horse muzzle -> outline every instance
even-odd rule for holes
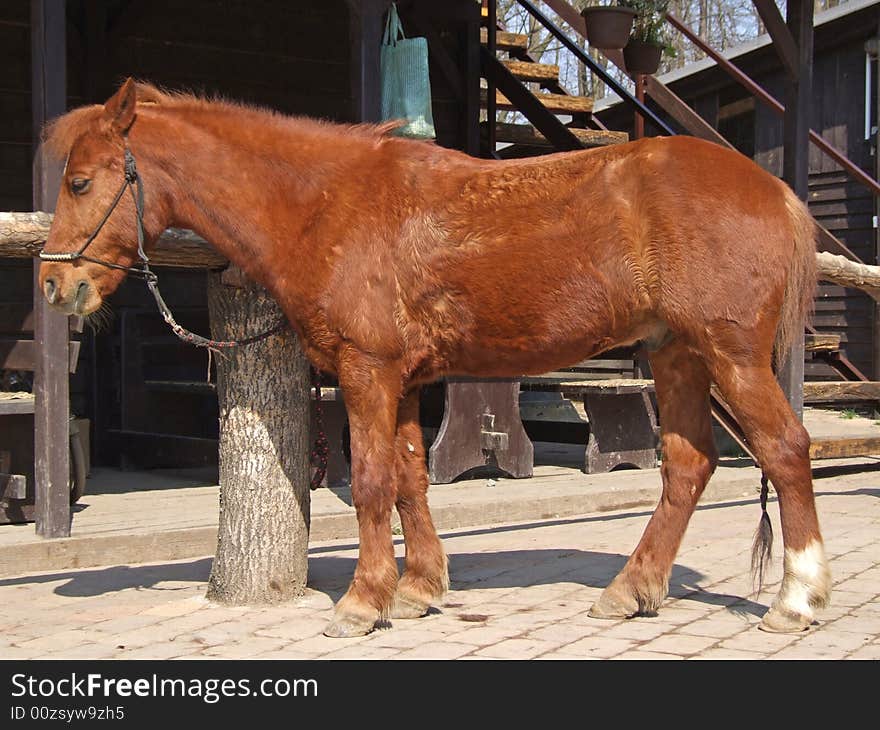
[[[49,305],[55,310],[68,315],[86,315],[95,311],[101,306],[102,298],[94,284],[78,270],[60,271],[54,266],[55,270],[42,271],[40,276],[42,291]]]

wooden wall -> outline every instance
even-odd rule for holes
[[[862,32],[832,47],[821,49],[814,59],[814,99],[811,126],[852,161],[874,176],[876,135],[865,141],[865,41],[877,32],[876,14],[873,25],[859,25]],[[863,261],[877,264],[874,224],[875,202],[869,190],[851,180],[835,162],[811,145],[810,156],[809,207],[818,222],[839,239]],[[874,362],[873,305],[871,298],[860,291],[823,283],[818,288],[813,324],[820,332],[841,335],[842,349],[850,360],[870,378],[880,364]],[[755,160],[778,176],[782,171],[782,121],[759,103],[755,111]],[[763,86],[778,98],[784,98],[782,77],[777,73],[760,80]],[[808,364],[806,375],[811,379],[838,379],[826,365]],[[874,95],[872,118],[876,124],[877,99]]]
[[[295,2],[251,0],[67,0],[67,68],[68,108],[105,100],[128,75],[166,86],[269,106],[284,112],[347,121],[353,120],[349,12],[346,0],[299,0]],[[107,432],[119,428],[127,412],[129,427],[197,436],[216,436],[216,400],[209,396],[197,400],[178,393],[153,393],[142,410],[126,396],[122,324],[135,319],[149,336],[155,306],[139,281],[126,281],[112,298],[113,317],[99,333],[87,333],[71,388],[72,411],[94,421],[93,444],[105,461],[117,461],[103,446],[119,447],[119,440],[104,438]],[[31,210],[30,5],[28,0],[4,0],[0,5],[0,42],[5,60],[0,69],[0,210]],[[204,381],[206,374],[205,354],[171,340],[168,345],[153,347],[139,365],[147,377]],[[167,270],[163,274],[163,293],[172,308],[202,330],[206,321],[206,273]],[[0,285],[30,291],[31,264],[0,259]]]
[[[128,75],[170,88],[226,97],[283,111],[341,121],[357,120],[352,76],[353,58],[361,39],[353,37],[348,1],[340,0],[67,0],[67,68],[68,108],[104,101]],[[127,280],[111,298],[112,316],[99,332],[86,332],[78,369],[71,383],[72,412],[93,420],[92,442],[98,462],[125,463],[125,449],[140,450],[118,432],[135,431],[214,438],[217,432],[216,398],[204,389],[189,392],[133,392],[133,379],[205,381],[207,366],[204,352],[179,343],[167,332],[141,282]],[[477,110],[469,127],[467,101],[478,103],[477,49],[467,41],[478,38],[479,9],[472,0],[400,0],[401,12],[409,35],[429,35],[434,113],[439,145],[476,151]],[[0,80],[0,210],[31,210],[30,0],[0,1],[0,46],[4,49]],[[202,331],[207,330],[206,279],[204,271],[163,270],[162,292],[183,325]],[[30,295],[30,262],[0,261],[0,285]],[[181,453],[197,451],[193,446],[161,455],[162,464],[172,463]],[[132,334],[148,346],[132,345]]]
[[[880,9],[873,6],[815,28],[814,95],[811,127],[870,174],[875,175],[877,136],[867,142],[864,138],[865,93],[865,41],[878,36]],[[766,169],[781,177],[783,120],[760,102],[749,103],[751,96],[716,65],[703,71],[668,82],[671,89],[744,153],[751,156]],[[873,222],[875,202],[867,189],[851,181],[836,163],[812,146],[810,153],[810,209],[816,218],[865,262],[877,263]],[[880,375],[880,362],[874,362],[872,299],[857,290],[823,284],[819,286],[813,323],[819,331],[841,335],[845,355],[869,377]],[[784,103],[784,77],[774,48],[766,46],[731,60],[769,93]],[[632,131],[632,114],[620,104],[598,115],[611,128]],[[807,363],[807,379],[838,379],[831,369],[818,363]],[[877,100],[875,91],[873,120],[877,124]],[[874,62],[875,89],[877,66]]]

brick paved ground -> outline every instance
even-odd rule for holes
[[[311,547],[311,591],[298,602],[275,607],[235,608],[211,605],[203,597],[211,560],[110,567],[0,579],[4,631],[0,635],[0,658],[566,658],[676,659],[681,658],[880,658],[880,471],[825,478],[816,482],[819,510],[835,583],[832,606],[821,613],[819,625],[801,635],[771,635],[755,629],[771,593],[749,597],[748,563],[751,538],[760,513],[754,501],[705,505],[694,517],[672,575],[670,597],[657,617],[607,622],[590,619],[586,612],[636,543],[650,515],[648,510],[609,512],[570,518],[447,533],[444,540],[450,559],[452,589],[436,613],[416,621],[397,621],[393,627],[358,639],[332,640],[320,634],[349,578],[357,555],[350,542],[317,543]],[[771,580],[778,580],[781,570],[781,544],[776,544]],[[775,503],[772,508],[776,536],[780,535]]]

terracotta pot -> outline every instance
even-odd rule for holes
[[[662,54],[661,46],[631,38],[623,50],[626,69],[628,73],[653,74],[658,70]]]
[[[625,46],[630,35],[636,14],[635,10],[622,7],[590,7],[584,9],[581,13],[585,20],[586,26],[586,36],[590,45],[600,49],[619,49]]]

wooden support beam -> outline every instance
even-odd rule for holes
[[[784,119],[783,178],[792,188],[800,199],[806,202],[808,197],[810,115],[812,106],[813,14],[814,10],[812,0],[790,0],[787,4],[787,25],[795,40],[797,49],[797,75],[786,79],[786,110]],[[801,330],[784,364],[776,375],[793,409],[802,419],[804,398],[803,384],[804,378],[804,348],[803,331]]]
[[[34,303],[36,318],[34,338],[38,348],[38,357],[34,383],[35,403],[35,517],[37,533],[46,538],[64,537],[70,535],[69,438],[68,326],[67,317],[50,309],[41,293],[38,283],[39,261],[34,261]],[[32,115],[33,163],[33,205],[36,210],[53,210],[61,178],[61,165],[42,153],[39,143],[44,123],[66,111],[66,15],[65,0],[31,0]]]
[[[353,109],[352,111],[353,121],[362,122],[378,122],[381,118],[380,49],[383,30],[383,15],[391,4],[391,0],[347,0],[350,11],[351,76]]]
[[[754,5],[758,12],[772,40],[775,49],[789,78],[796,79],[798,75],[798,50],[793,36],[774,1],[770,0],[753,0]]]
[[[151,265],[193,268],[224,269],[228,264],[227,259],[201,238],[190,231],[178,229],[167,229],[156,244],[149,252]],[[0,212],[0,258],[30,258],[38,255],[47,239],[52,220],[52,215],[44,212]]]

